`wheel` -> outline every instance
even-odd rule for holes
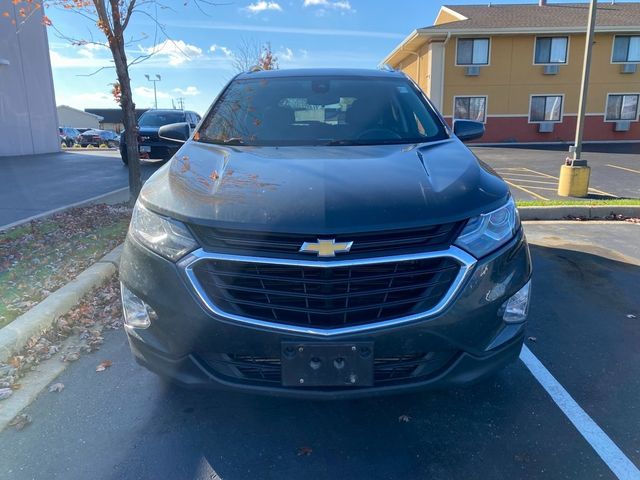
[[[112,141],[107,141],[106,144],[108,148],[114,148],[115,145],[114,144]]]
[[[70,148],[71,146],[72,148],[74,143],[72,139],[67,139],[66,142],[66,146]]]

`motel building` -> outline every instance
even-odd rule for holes
[[[537,4],[505,5],[451,5],[441,7],[433,26],[415,29],[381,62],[408,74],[427,94],[449,123],[456,119],[469,119],[485,122],[486,134],[479,142],[490,143],[573,142],[575,132],[589,7],[588,3],[570,4],[541,2]],[[639,103],[640,91],[640,2],[622,3],[599,1],[598,5],[586,112],[584,141],[619,142],[640,141]]]

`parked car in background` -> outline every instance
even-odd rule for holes
[[[158,109],[145,112],[138,120],[138,134],[139,150],[141,158],[150,159],[159,159],[165,161],[171,158],[179,148],[174,142],[160,139],[158,135],[158,129],[162,126],[175,123],[188,123],[191,133],[200,121],[200,115],[193,111],[177,110],[164,110]],[[123,130],[121,136],[120,151],[123,163],[128,165],[128,158],[126,150],[125,135]]]
[[[106,130],[91,129],[80,134],[78,142],[83,148],[90,145],[97,147],[104,144],[111,148],[119,146],[120,142],[120,136],[114,132]]]
[[[76,143],[81,132],[77,129],[70,127],[59,127],[59,134],[61,143],[68,147],[72,147]]]

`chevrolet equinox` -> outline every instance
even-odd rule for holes
[[[193,133],[186,122],[160,127],[159,136],[182,144],[178,152],[146,182],[135,206],[121,261],[120,275],[126,334],[137,362],[183,386],[202,386],[313,398],[342,398],[457,385],[484,378],[517,358],[521,349],[530,295],[531,259],[515,205],[504,181],[461,142],[482,136],[483,124],[467,120],[455,120],[451,129],[421,90],[402,73],[391,71],[314,69],[248,72],[237,76],[224,88]]]

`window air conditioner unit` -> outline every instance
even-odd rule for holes
[[[467,66],[466,68],[465,75],[468,76],[478,76],[480,73],[480,67],[478,66]]]
[[[555,75],[559,73],[559,66],[557,65],[545,65],[543,71],[545,75]]]
[[[539,124],[538,131],[541,133],[549,133],[553,132],[554,128],[554,123],[552,122],[542,122]]]
[[[619,132],[625,132],[630,130],[630,126],[631,122],[628,120],[625,120],[621,121],[616,121],[614,125],[614,131]]]
[[[627,74],[631,74],[636,72],[637,70],[637,64],[631,63],[626,63],[622,64],[620,69],[620,73]]]

